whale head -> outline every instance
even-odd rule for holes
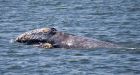
[[[26,32],[18,36],[17,37],[15,40],[17,42],[30,44],[43,43],[47,42],[51,36],[52,38],[53,34],[54,36],[57,31],[55,28],[41,28],[39,29],[32,30],[28,32]]]

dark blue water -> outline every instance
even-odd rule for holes
[[[0,75],[140,75],[140,48],[140,33],[140,0],[0,0]],[[91,49],[87,50],[81,49],[83,50],[69,49],[48,49],[38,48],[30,46],[14,43],[11,42],[16,36],[26,31],[38,28],[42,28],[43,27],[54,27],[61,31],[81,36],[96,38],[100,40],[109,41],[123,46],[137,48],[133,50],[129,49]]]

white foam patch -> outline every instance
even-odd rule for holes
[[[14,43],[15,42],[14,39],[12,39],[8,41],[10,42],[8,43]]]

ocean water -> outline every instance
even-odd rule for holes
[[[0,75],[140,75],[140,0],[0,0]],[[54,27],[61,31],[68,33],[74,34],[80,36],[84,36],[98,39],[100,40],[112,42],[129,48],[137,48],[135,49],[77,49],[47,49],[39,48],[12,42],[15,38],[15,37],[24,32],[34,29],[43,27]]]

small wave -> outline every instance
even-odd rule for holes
[[[9,43],[14,43],[16,41],[13,39],[11,39],[10,38]]]

